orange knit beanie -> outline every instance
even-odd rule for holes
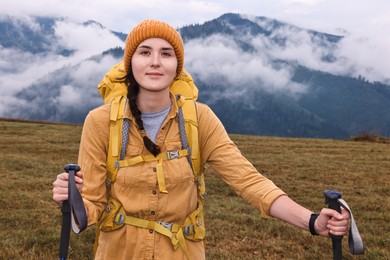
[[[161,21],[155,20],[144,20],[133,29],[129,34],[126,40],[126,44],[124,52],[124,67],[127,74],[130,68],[131,59],[136,49],[141,42],[147,39],[152,38],[160,38],[164,39],[170,43],[174,49],[178,63],[176,76],[179,76],[183,68],[184,60],[184,48],[183,43],[181,37],[177,31],[173,27],[166,23]]]

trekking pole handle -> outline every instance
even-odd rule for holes
[[[66,260],[66,259],[68,255],[68,251],[70,235],[71,217],[70,218],[71,212],[71,206],[68,197],[68,200],[63,201],[62,208],[61,206],[61,211],[63,215],[63,220],[61,231],[61,235],[59,253],[59,260]],[[69,179],[74,179],[74,177],[79,170],[80,172],[80,168],[78,165],[74,164],[69,164],[65,166],[64,165],[64,169],[69,175]],[[69,180],[68,182],[68,188],[69,186]]]
[[[74,178],[74,177],[79,170],[80,172],[80,167],[78,165],[74,164],[68,164],[64,166],[64,169],[68,174],[72,174],[73,176],[68,178]],[[62,209],[61,207],[63,213],[69,213],[71,209],[70,208],[69,201],[69,197],[68,200],[63,201]],[[68,188],[69,186],[69,180],[68,182]]]
[[[69,181],[71,178],[74,179],[77,172],[80,171],[81,168],[76,164],[68,164],[64,166],[64,170],[70,175],[74,175],[73,176],[69,176],[68,183],[68,188],[69,190],[70,183]],[[67,201],[66,199],[63,203],[62,211],[67,213],[70,212],[69,197]]]
[[[339,192],[332,190],[325,190],[324,193],[325,199],[325,203],[328,204],[328,208],[335,210],[340,213],[341,213],[341,208],[339,203],[338,200],[341,199],[341,195]],[[333,255],[333,259],[336,260],[341,260],[342,258],[342,240],[343,236],[338,236],[331,234],[328,235],[332,238]]]
[[[64,170],[68,173],[75,174],[79,171],[80,171],[80,167],[76,164],[68,164],[64,166]]]

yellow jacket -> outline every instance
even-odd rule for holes
[[[159,221],[182,224],[187,216],[196,209],[197,201],[197,189],[192,170],[185,156],[177,159],[164,161],[163,166],[166,185],[168,193],[160,193],[157,185],[156,166],[157,162],[149,162],[119,169],[116,180],[111,189],[111,195],[121,202],[127,214],[131,216],[148,220]],[[263,217],[268,217],[270,206],[276,198],[285,194],[274,183],[263,176],[244,158],[229,137],[222,124],[209,107],[201,103],[197,103],[200,148],[203,166],[207,163],[242,197],[254,207],[260,210]],[[88,225],[96,224],[106,206],[106,163],[109,139],[109,117],[110,105],[104,105],[91,111],[86,118],[80,143],[79,164],[84,174],[84,183],[82,194],[88,213]],[[99,243],[95,259],[185,259],[183,251],[179,248],[174,250],[169,238],[150,230],[126,224],[123,228],[109,232],[100,232]],[[178,109],[173,95],[171,95],[172,107],[158,134],[156,141],[162,152],[172,150],[181,150],[181,144],[177,117]],[[131,113],[127,110],[124,117],[130,119],[130,136],[125,158],[131,158],[141,154],[150,154],[144,146],[141,134]],[[191,259],[205,259],[205,253],[203,243],[186,240],[189,255]]]

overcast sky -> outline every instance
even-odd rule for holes
[[[123,0],[34,0],[16,0],[12,1],[6,0],[0,0],[0,13],[13,14],[52,15],[71,17],[82,21],[90,19],[98,21],[108,28],[126,33],[142,19],[151,18],[164,20],[177,27],[195,23],[200,23],[217,17],[228,12],[237,12],[245,14],[275,18],[307,28],[316,29],[329,32],[335,32],[340,28],[353,32],[367,34],[373,34],[378,30],[388,37],[390,28],[390,0],[384,0],[262,0],[211,0],[207,1],[197,0],[149,0],[145,1]]]

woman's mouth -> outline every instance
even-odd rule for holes
[[[161,76],[164,74],[157,72],[149,72],[145,74],[148,76]]]

